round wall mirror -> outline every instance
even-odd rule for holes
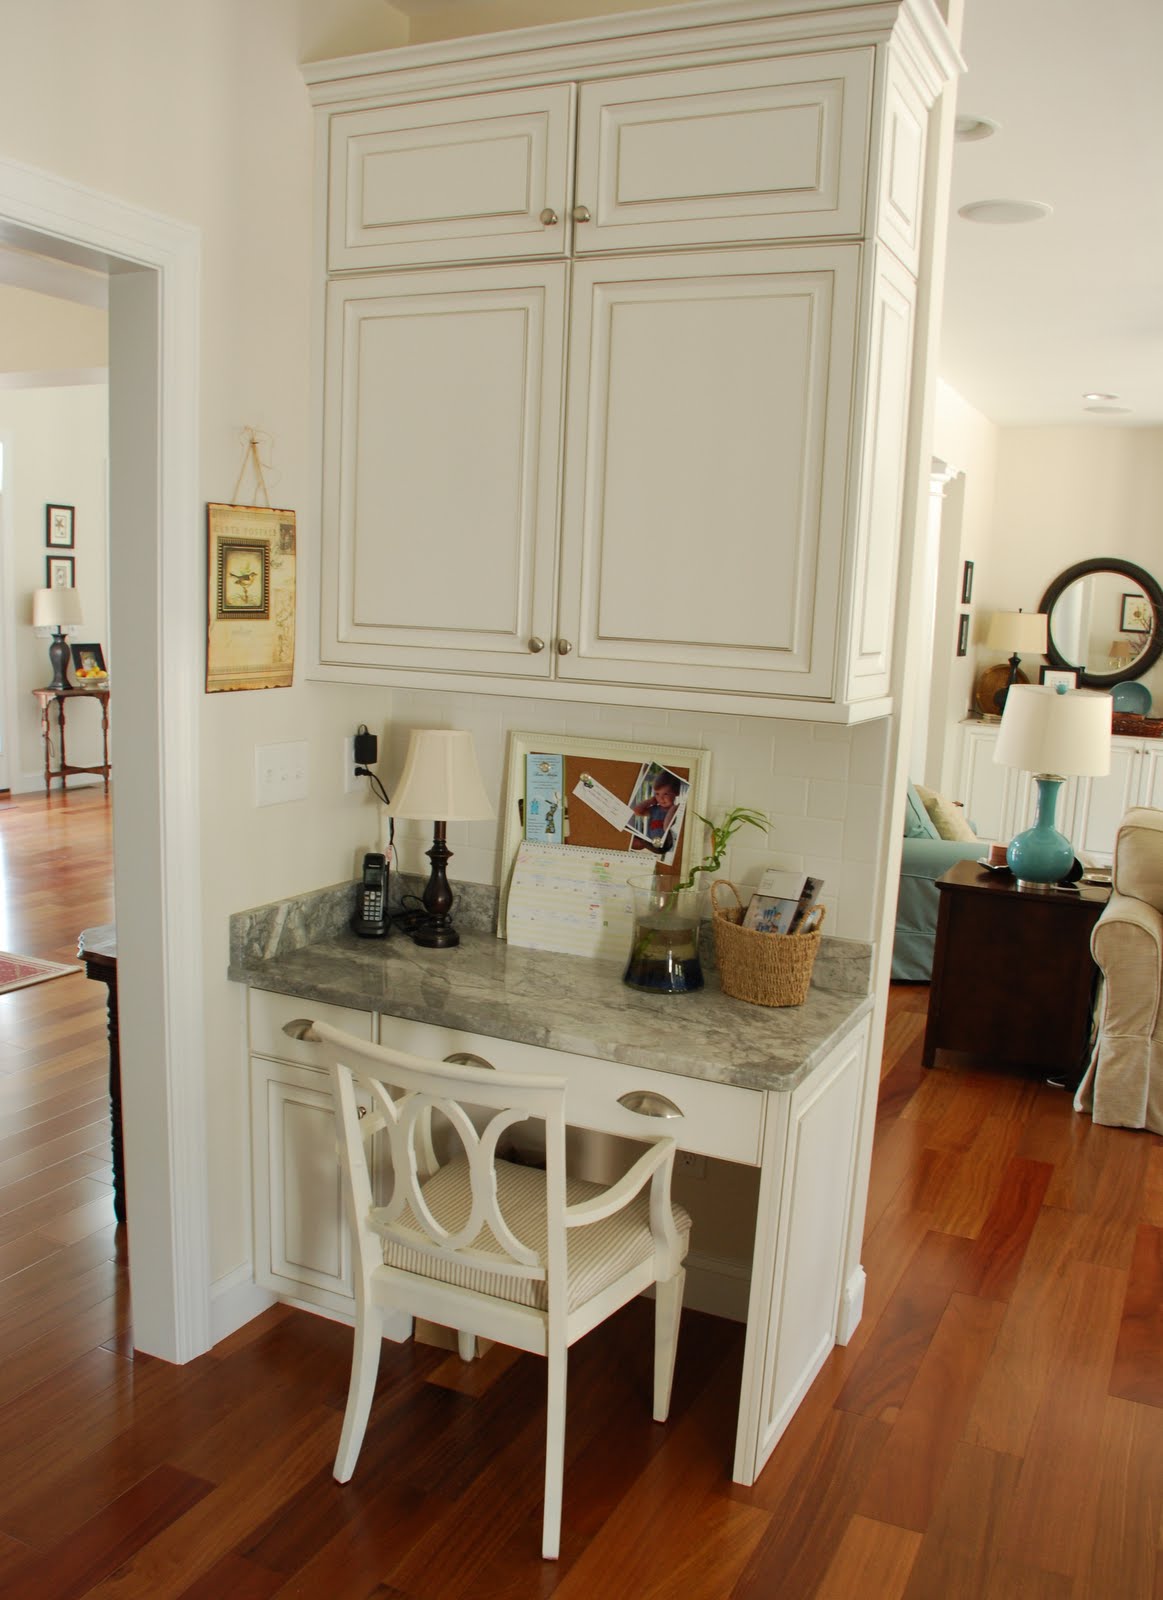
[[[1163,655],[1163,590],[1151,575],[1134,564],[1114,558],[1101,558],[1076,564],[1062,572],[1047,588],[1038,607],[1048,618],[1047,656],[1055,668],[1077,670],[1080,687],[1103,688],[1140,677]]]

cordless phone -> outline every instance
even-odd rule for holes
[[[351,924],[353,931],[361,937],[373,938],[384,937],[388,932],[388,862],[384,853],[372,852],[364,856],[362,881],[357,890],[356,908]]]

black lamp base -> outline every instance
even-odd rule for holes
[[[447,864],[453,855],[446,843],[446,822],[438,821],[434,823],[434,837],[432,846],[426,853],[431,863],[431,873],[421,899],[430,920],[410,934],[414,943],[427,948],[449,948],[460,944],[460,935],[452,924],[450,915],[454,897],[447,878]]]
[[[1012,688],[1017,680],[1017,675],[1020,665],[1020,656],[1015,652],[1009,659],[1010,670],[1006,684],[995,693],[994,704],[998,714],[1003,713],[1010,688]]]
[[[58,692],[73,688],[68,677],[69,648],[63,631],[58,628],[49,646],[49,656],[53,674],[52,680],[47,688]]]

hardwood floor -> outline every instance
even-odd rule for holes
[[[1163,1139],[1090,1125],[1059,1090],[957,1064],[919,1067],[927,990],[902,986],[892,994],[868,1220],[866,1314],[849,1348],[833,1353],[756,1487],[741,1490],[727,1479],[741,1330],[699,1314],[684,1317],[671,1422],[649,1422],[649,1311],[637,1303],[574,1348],[571,1370],[562,1560],[539,1561],[544,1376],[541,1362],[497,1347],[471,1367],[431,1347],[385,1345],[377,1398],[355,1481],[340,1489],[329,1476],[346,1392],[349,1330],[280,1306],[183,1369],[132,1353],[122,1231],[112,1227],[105,1105],[104,987],[76,975],[0,997],[0,1595],[48,1600],[85,1596],[249,1600],[283,1596],[427,1600],[628,1597],[759,1600],[976,1600],[1162,1600],[1163,1588]],[[108,809],[97,790],[0,802],[0,948],[70,960],[79,928],[111,919]]]

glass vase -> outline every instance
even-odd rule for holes
[[[630,986],[657,993],[685,993],[703,988],[704,980],[699,955],[699,930],[703,915],[704,892],[701,888],[675,889],[665,877],[651,876],[629,880],[634,902],[634,927],[630,954],[623,981]]]

